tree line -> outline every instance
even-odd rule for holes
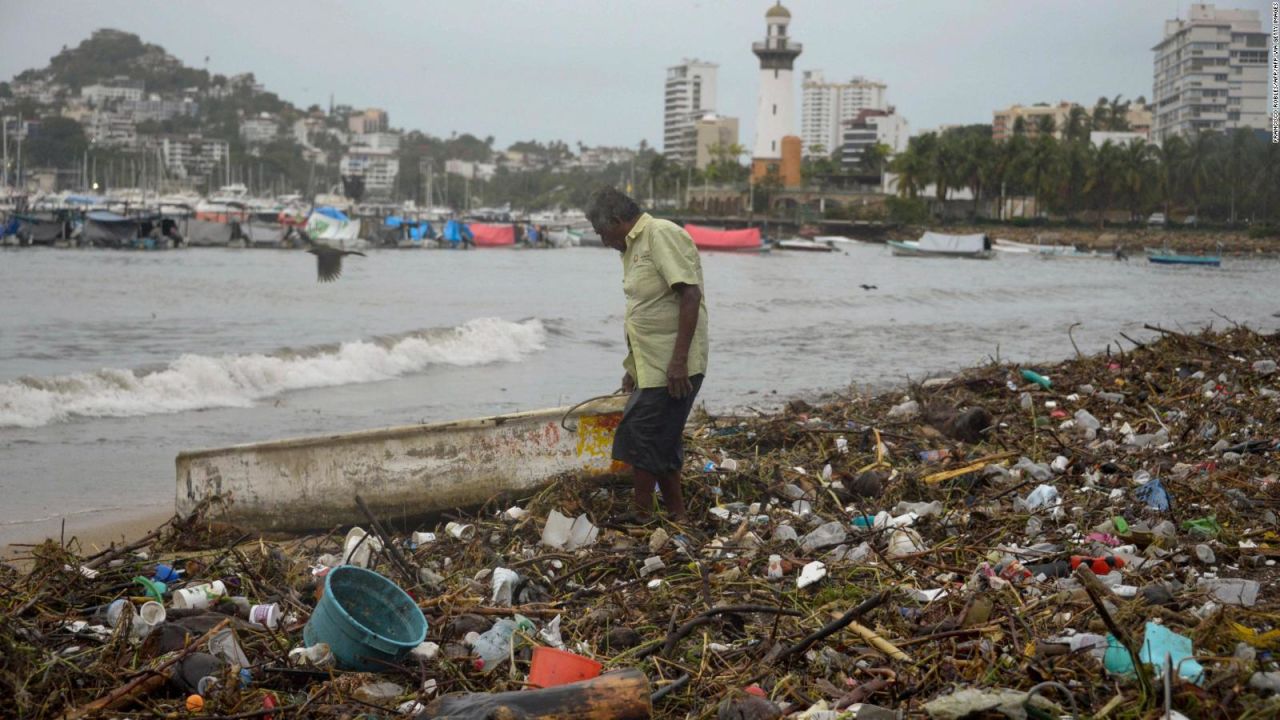
[[[888,166],[898,176],[898,195],[918,199],[932,185],[932,201],[945,201],[953,190],[968,189],[973,196],[972,216],[980,215],[983,201],[1019,196],[1034,198],[1037,215],[1103,223],[1109,214],[1119,210],[1135,222],[1158,210],[1171,221],[1175,217],[1230,224],[1275,222],[1280,215],[1280,149],[1261,132],[1249,128],[1169,137],[1157,144],[1137,139],[1126,142],[1090,142],[1090,132],[1095,129],[1124,129],[1121,120],[1100,124],[1082,107],[1072,109],[1060,134],[1052,117],[1041,117],[1030,134],[1025,123],[1016,124],[1008,140],[994,142],[990,125],[972,125],[916,135]]]

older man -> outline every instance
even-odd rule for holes
[[[613,458],[632,466],[634,490],[634,519],[643,523],[650,518],[655,484],[661,489],[664,506],[671,518],[679,523],[687,519],[680,481],[684,455],[682,432],[706,371],[708,350],[707,318],[700,258],[690,236],[677,225],[642,212],[634,200],[613,187],[603,187],[593,194],[586,215],[605,245],[623,253],[623,289],[627,300],[624,326],[628,349],[622,386],[631,395],[614,439]]]

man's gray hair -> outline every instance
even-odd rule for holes
[[[602,186],[592,193],[586,211],[587,220],[597,227],[604,227],[636,219],[641,213],[641,209],[633,199],[613,186]]]

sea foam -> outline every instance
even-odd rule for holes
[[[113,368],[61,376],[27,377],[0,384],[0,427],[37,427],[78,418],[137,416],[212,408],[252,406],[255,402],[287,391],[380,381],[423,371],[434,365],[472,366],[498,362],[516,362],[545,348],[547,332],[539,319],[512,322],[494,318],[479,318],[456,327],[433,329],[301,350],[283,350],[275,353],[210,356],[190,354],[180,356],[162,369],[147,371]]]

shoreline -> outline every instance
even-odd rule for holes
[[[172,507],[156,505],[136,508],[92,511],[68,517],[54,517],[29,523],[31,531],[6,532],[7,535],[14,535],[14,539],[0,544],[0,562],[11,562],[28,556],[33,546],[62,537],[65,543],[77,542],[82,554],[92,554],[115,544],[126,544],[145,536],[170,519],[174,513]]]

